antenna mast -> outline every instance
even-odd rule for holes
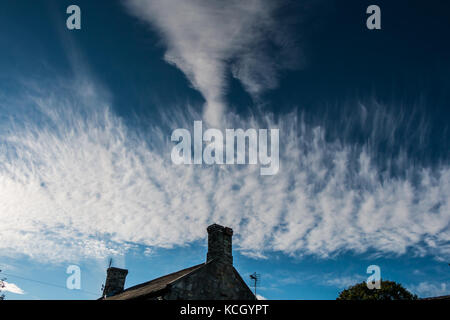
[[[105,284],[102,284],[102,285],[101,289],[103,298],[104,298],[106,297],[104,293],[105,288]],[[108,270],[112,265],[112,258],[109,259],[109,263]]]
[[[257,274],[255,271],[254,273],[250,275],[250,279],[253,281],[254,287],[254,294],[256,298],[256,291],[257,285],[260,280],[260,274]]]

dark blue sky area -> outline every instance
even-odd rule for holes
[[[330,137],[365,142],[372,131],[353,123],[349,115],[358,113],[358,103],[363,102],[371,113],[374,101],[383,105],[386,112],[409,124],[396,128],[396,138],[411,155],[421,162],[438,162],[449,157],[449,133],[448,129],[450,84],[448,77],[450,69],[449,19],[450,5],[446,1],[401,1],[376,1],[382,12],[382,30],[371,31],[365,27],[366,9],[372,1],[292,1],[286,4],[280,12],[280,19],[288,26],[299,49],[299,69],[282,71],[277,89],[267,91],[261,99],[267,111],[285,113],[296,108],[313,124],[324,124]],[[120,1],[75,1],[82,9],[82,30],[74,32],[65,29],[65,16],[60,14],[72,1],[42,1],[31,11],[28,1],[2,1],[0,27],[6,31],[0,62],[3,73],[2,78],[8,78],[8,74],[38,77],[52,69],[72,71],[67,56],[71,52],[82,55],[95,76],[113,92],[115,109],[122,116],[138,115],[140,119],[155,116],[155,110],[169,108],[173,105],[191,103],[201,111],[203,99],[191,86],[181,71],[163,61],[165,47],[158,35],[147,26],[125,13]],[[227,97],[231,109],[247,115],[255,103],[237,81],[230,76]],[[394,155],[399,145],[390,148],[380,141],[380,148]],[[425,123],[426,133],[414,133],[421,123]],[[346,138],[342,136],[343,127],[349,133]],[[419,141],[425,134],[427,143]],[[28,58],[31,51],[34,55],[33,59]]]

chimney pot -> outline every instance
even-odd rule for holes
[[[229,264],[233,264],[232,250],[232,239],[233,231],[231,228],[222,226],[217,224],[213,224],[207,227],[208,237],[208,243],[207,262],[213,260],[217,260]]]
[[[103,292],[103,296],[106,297],[112,296],[117,294],[123,291],[127,274],[128,274],[128,270],[114,267],[109,267],[107,270],[107,274],[106,281]]]

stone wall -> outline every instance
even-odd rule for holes
[[[114,267],[111,267],[107,269],[107,275],[105,284],[103,292],[103,296],[104,296],[108,297],[119,293],[123,291],[127,274],[128,274],[128,270]]]
[[[255,300],[255,297],[249,288],[245,283],[231,264],[220,262],[222,261],[211,261],[201,268],[171,284],[168,290],[162,298],[169,300]]]
[[[207,262],[213,260],[221,260],[225,262],[225,263],[233,264],[232,249],[232,239],[233,231],[231,228],[225,227],[216,224],[212,224],[207,228],[208,236],[208,243]]]

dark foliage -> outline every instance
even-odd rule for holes
[[[416,300],[419,298],[407,290],[401,285],[395,282],[391,281],[385,281],[381,280],[381,289],[368,289],[366,282],[359,283],[344,290],[338,296],[337,300]]]

